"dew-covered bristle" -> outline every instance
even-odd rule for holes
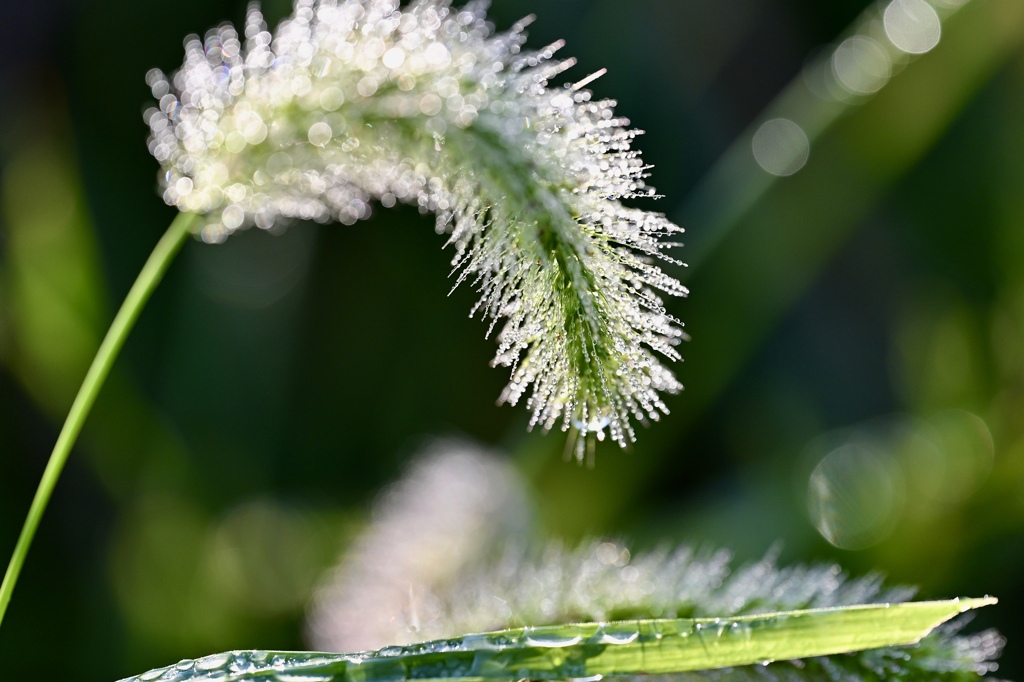
[[[525,483],[508,461],[468,442],[448,439],[434,442],[413,460],[403,478],[378,495],[369,522],[358,538],[347,545],[337,565],[323,575],[322,583],[309,601],[307,622],[310,644],[321,651],[363,651],[396,644],[409,644],[438,636],[436,623],[440,610],[435,592],[438,585],[447,584],[456,573],[502,544],[519,541],[532,522]]]
[[[633,420],[644,423],[668,412],[661,396],[682,388],[658,356],[677,360],[676,345],[684,336],[677,320],[667,313],[659,295],[685,296],[685,288],[659,268],[657,261],[670,262],[663,239],[683,231],[661,215],[622,205],[621,200],[654,196],[626,120],[614,114],[614,101],[594,100],[584,84],[553,86],[549,82],[574,63],[555,59],[560,42],[534,52],[523,51],[525,21],[498,35],[485,17],[483,2],[455,9],[445,0],[421,0],[401,9],[391,0],[298,0],[293,15],[270,34],[257,7],[251,5],[242,36],[228,24],[187,40],[185,64],[169,79],[156,69],[147,78],[158,104],[144,114],[151,128],[150,150],[163,166],[164,200],[182,210],[205,214],[201,238],[214,243],[251,224],[266,230],[289,218],[351,223],[369,216],[374,201],[386,207],[402,202],[436,215],[437,232],[449,234],[456,282],[468,282],[481,293],[475,311],[497,326],[498,351],[492,364],[510,368],[512,376],[499,401],[514,404],[525,398],[533,426],[576,431],[576,454],[582,458],[585,444],[606,435],[623,447],[634,439]]]

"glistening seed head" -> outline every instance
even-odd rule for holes
[[[371,202],[411,204],[436,215],[438,232],[448,233],[459,283],[468,279],[482,296],[473,311],[502,324],[494,364],[512,368],[512,377],[500,400],[516,404],[525,394],[533,425],[580,431],[578,457],[589,439],[607,434],[623,447],[634,438],[631,418],[643,422],[668,412],[660,394],[680,391],[680,384],[657,357],[679,358],[674,347],[684,335],[656,292],[685,296],[685,289],[656,266],[656,260],[668,261],[661,238],[682,232],[662,215],[623,206],[622,199],[654,196],[644,181],[647,169],[631,146],[634,134],[608,101],[594,101],[584,83],[553,88],[548,82],[573,63],[552,61],[560,43],[535,52],[523,52],[525,21],[495,35],[479,2],[457,10],[444,0],[420,0],[400,10],[393,0],[298,0],[292,15],[270,34],[257,7],[251,5],[242,37],[228,24],[186,41],[186,62],[171,79],[154,69],[147,78],[158,104],[145,113],[151,129],[150,149],[163,168],[164,199],[183,210],[206,214],[201,236],[213,243],[250,224],[266,229],[285,218],[352,223],[369,215]]]

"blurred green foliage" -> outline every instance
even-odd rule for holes
[[[33,652],[63,651],[78,680],[110,680],[176,659],[233,648],[301,648],[302,611],[313,584],[365,520],[370,501],[430,435],[459,434],[502,448],[530,478],[543,532],[573,540],[594,534],[628,537],[639,547],[667,540],[729,547],[749,559],[781,540],[784,561],[837,560],[850,571],[881,570],[894,580],[922,585],[925,597],[996,594],[1002,602],[977,618],[1010,637],[1001,676],[1019,678],[1024,547],[1024,7],[1016,0],[972,0],[945,24],[938,48],[901,68],[875,98],[838,107],[811,144],[808,165],[791,177],[772,179],[755,166],[749,138],[765,118],[811,116],[828,106],[801,92],[805,60],[849,30],[864,2],[614,0],[494,0],[491,14],[499,29],[534,11],[533,47],[564,37],[580,64],[569,77],[610,69],[592,88],[648,133],[640,142],[663,199],[653,205],[688,228],[691,299],[670,303],[693,337],[677,370],[688,390],[669,402],[673,415],[643,432],[631,452],[599,445],[595,471],[563,462],[564,435],[527,434],[525,410],[493,406],[506,377],[487,366],[494,348],[479,321],[465,317],[475,297],[467,286],[448,295],[448,259],[429,219],[407,209],[382,210],[354,227],[295,225],[280,236],[248,231],[217,247],[189,243],[141,319],[98,403],[45,520],[0,636],[0,656],[12,677],[34,675]],[[185,0],[175,3],[115,1],[26,4],[5,21],[0,124],[0,551],[11,547],[57,431],[105,325],[173,213],[155,194],[157,166],[145,149],[146,70],[179,65],[183,36],[244,15],[243,2]],[[285,0],[265,5],[271,22],[290,11]]]

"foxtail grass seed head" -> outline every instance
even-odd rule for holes
[[[686,288],[659,268],[656,261],[673,262],[662,239],[683,232],[662,215],[624,206],[621,200],[654,196],[626,119],[615,115],[612,101],[592,99],[584,81],[559,87],[549,83],[575,62],[555,59],[560,42],[536,52],[523,52],[525,20],[496,35],[480,1],[456,9],[446,0],[420,0],[402,9],[395,0],[297,0],[293,15],[270,34],[256,5],[250,6],[242,36],[228,24],[187,40],[184,65],[171,78],[154,69],[146,77],[159,104],[144,113],[151,130],[149,149],[162,166],[163,199],[182,210],[205,214],[201,238],[214,243],[251,224],[266,229],[290,218],[351,224],[370,215],[372,201],[388,208],[401,201],[436,215],[436,230],[449,236],[457,284],[468,280],[481,296],[473,310],[500,328],[494,365],[511,368],[511,379],[498,401],[515,404],[525,397],[533,426],[575,431],[575,455],[582,459],[587,445],[608,435],[623,448],[635,438],[631,419],[644,423],[668,412],[661,396],[683,388],[660,358],[680,359],[675,346],[684,337],[680,323],[665,311],[660,295],[686,295]]]

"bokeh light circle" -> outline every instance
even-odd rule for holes
[[[897,463],[866,444],[853,442],[841,446],[828,453],[819,463],[810,476],[808,488],[808,509],[812,520],[821,535],[836,547],[853,550],[869,547],[885,539],[892,531],[901,513],[905,495],[903,475]]]
[[[833,73],[838,83],[846,90],[857,95],[867,95],[875,93],[885,85],[891,76],[892,67],[890,58],[881,45],[871,38],[864,36],[854,36],[845,40],[836,48],[831,61]]]
[[[941,21],[935,9],[924,0],[894,0],[886,8],[883,19],[885,33],[893,44],[899,49],[910,54],[923,54],[934,48],[941,38]]]
[[[778,176],[789,176],[802,169],[808,159],[810,146],[808,137],[801,127],[789,119],[777,118],[764,122],[754,135],[752,141],[752,151],[757,164],[768,173]]]

